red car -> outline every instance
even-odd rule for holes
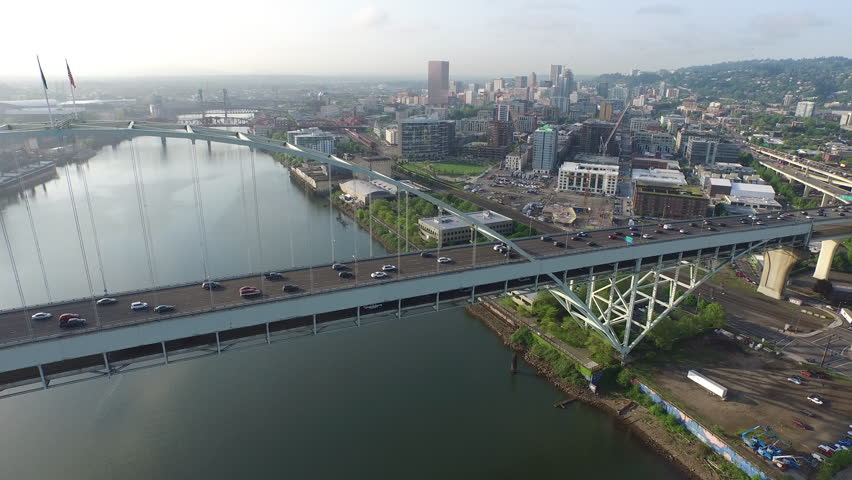
[[[792,422],[794,426],[795,426],[801,429],[808,430],[810,429],[809,425],[806,424],[800,420],[794,418]]]
[[[255,287],[251,286],[242,286],[239,290],[240,296],[244,298],[248,297],[252,297],[261,295],[261,290]]]
[[[65,313],[59,316],[59,326],[61,327],[65,327],[69,320],[73,318],[79,318],[79,314],[71,313]]]
[[[813,377],[815,373],[809,370],[804,370],[800,372],[802,376],[809,377]]]

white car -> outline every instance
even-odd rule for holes
[[[371,273],[371,278],[376,279],[380,279],[388,277],[387,273],[383,271],[379,271]]]
[[[44,320],[52,318],[52,314],[47,312],[39,312],[31,316],[32,320]]]
[[[824,404],[824,400],[819,396],[815,394],[814,394],[807,396],[807,399],[814,403],[819,405],[823,405]]]
[[[395,271],[397,266],[388,264],[387,265],[383,265],[382,270],[386,272],[389,271]]]
[[[136,301],[138,302],[133,302],[130,307],[132,311],[138,311],[147,310],[149,305],[145,302]]]
[[[364,306],[361,308],[368,310],[374,310],[379,308],[383,305],[379,303],[375,303],[377,304],[372,304]]]
[[[653,235],[646,233],[644,234],[642,234],[642,238],[645,239],[652,239],[653,237]]]
[[[452,259],[449,257],[439,257],[437,260],[438,263],[443,264],[447,264],[452,262]]]
[[[96,301],[97,305],[111,305],[117,303],[117,301],[115,298],[105,297],[98,300]]]

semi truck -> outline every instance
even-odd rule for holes
[[[728,389],[720,384],[714,381],[694,370],[688,370],[687,378],[702,386],[707,390],[725,400],[727,399]]]

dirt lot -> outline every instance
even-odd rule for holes
[[[756,353],[721,335],[711,334],[706,337],[688,342],[667,360],[656,364],[656,372],[650,373],[653,385],[709,428],[721,427],[732,445],[741,445],[738,434],[757,425],[769,425],[781,439],[793,443],[784,449],[809,455],[820,444],[834,443],[843,436],[852,420],[852,381],[841,379],[822,380],[805,378],[803,385],[796,385],[786,380],[790,375],[799,374],[801,369],[795,363],[763,353]],[[727,401],[723,401],[685,377],[689,369],[694,369],[727,387],[729,392]],[[807,400],[806,395],[817,393],[826,400],[822,407]],[[810,426],[810,430],[802,430],[791,423],[795,417]],[[815,417],[808,417],[801,409],[812,411]],[[752,453],[745,453],[747,457],[757,457]]]

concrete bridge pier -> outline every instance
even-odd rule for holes
[[[166,137],[161,137],[161,143],[163,148],[165,149],[167,145],[167,141]]]
[[[810,186],[806,185],[804,187],[803,194],[803,198],[807,198],[810,194],[812,190],[812,189]]]
[[[828,206],[831,200],[831,199],[827,194],[823,193],[822,199],[820,205],[822,207]]]
[[[831,269],[832,262],[836,249],[840,242],[839,240],[823,240],[821,243],[821,248],[813,276],[814,278],[824,280],[828,279]]]
[[[802,257],[802,253],[798,250],[786,247],[778,249],[766,251],[764,255],[764,263],[760,283],[757,290],[758,292],[775,299],[781,299],[790,269]]]

